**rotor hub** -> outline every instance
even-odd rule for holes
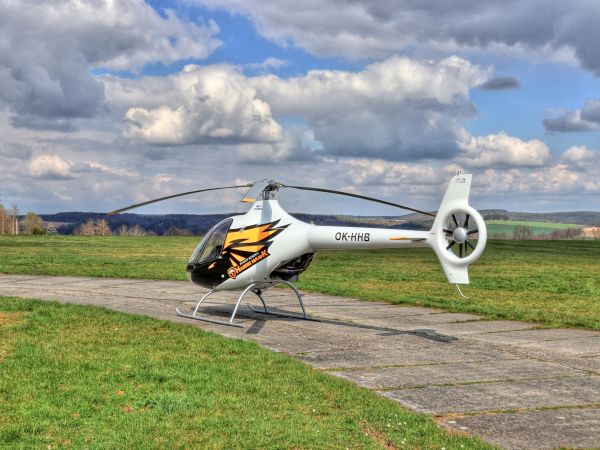
[[[468,233],[466,228],[462,227],[457,227],[453,232],[453,238],[457,243],[462,244],[466,241],[468,237]]]

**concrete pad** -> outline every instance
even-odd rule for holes
[[[95,278],[91,278],[87,277],[83,278],[79,277],[62,276],[58,277],[46,276],[39,276],[25,281],[28,286],[40,286],[44,285],[51,286],[61,286],[65,287],[71,285],[79,283],[87,283],[90,285],[102,285],[133,284],[145,283],[145,280],[125,279]]]
[[[390,317],[401,318],[415,318],[420,319],[441,316],[453,313],[442,313],[437,310],[431,310],[426,312],[420,309],[416,312],[413,308],[399,307],[395,307],[391,305],[382,306],[377,304],[343,305],[320,305],[316,306],[307,301],[306,304],[312,314],[322,317],[346,320],[358,320],[363,321],[367,319],[389,319]],[[481,317],[461,314],[457,320],[447,320],[452,321],[464,320],[464,316],[469,316],[468,320],[477,320]],[[431,323],[437,323],[432,319]]]
[[[522,345],[522,347],[529,348],[533,348],[561,354],[583,356],[596,356],[600,355],[600,337],[592,337],[588,338],[567,339],[551,341],[532,342]]]
[[[123,287],[115,286],[106,286],[101,289],[102,295],[113,296],[119,298],[127,297],[130,298],[137,298],[155,300],[165,300],[180,301],[189,299],[198,301],[200,297],[196,295],[189,294],[168,292],[152,290],[141,290],[134,287],[127,286]],[[78,287],[79,288],[70,290],[72,292],[83,292],[82,288]],[[211,296],[213,301],[216,297]]]
[[[581,371],[574,370],[558,365],[523,359],[514,360],[490,360],[481,362],[465,363],[456,363],[387,368],[364,370],[331,372],[331,374],[352,381],[361,386],[373,389],[383,389],[455,384],[465,383],[555,377],[575,376],[582,375]]]
[[[387,325],[414,324],[431,325],[479,321],[484,319],[483,317],[471,314],[461,313],[442,313],[421,315],[405,316],[397,316],[392,309],[387,315],[389,316],[381,315],[377,318],[367,317],[362,321],[366,323],[381,324],[386,323]]]
[[[392,307],[380,307],[367,305],[353,306],[349,307],[345,305],[341,307],[330,305],[324,305],[316,307],[307,303],[307,307],[313,315],[326,318],[342,320],[356,320],[360,318],[361,322],[367,319],[385,318],[395,313],[395,309]]]
[[[431,387],[381,392],[384,396],[398,400],[404,404],[418,411],[437,414],[458,413],[467,413],[508,410],[512,409],[569,406],[584,406],[600,403],[600,377],[571,377],[560,379],[548,379],[463,385],[440,387]]]
[[[600,356],[592,357],[578,358],[577,363],[572,364],[576,366],[579,362],[579,367],[583,369],[597,372],[600,376]]]
[[[384,309],[390,311],[394,311],[394,316],[404,316],[402,317],[411,316],[427,315],[436,314],[446,314],[447,312],[443,310],[432,308],[416,306],[406,306],[394,305],[371,302],[360,302],[363,308],[376,308],[380,310]]]
[[[498,344],[506,344],[515,345],[526,344],[530,342],[551,341],[566,339],[570,339],[590,337],[600,337],[600,332],[577,329],[537,329],[533,330],[515,331],[479,334],[473,337],[473,339]]]
[[[421,344],[410,347],[400,348],[392,346],[383,352],[364,346],[344,349],[335,353],[329,352],[315,352],[308,355],[300,356],[298,358],[318,368],[325,369],[378,367],[434,364],[512,359],[514,358],[511,354],[485,348],[475,348],[463,345],[451,345],[445,344],[431,345]],[[410,336],[403,336],[403,340],[408,340]]]
[[[30,280],[40,278],[39,276],[17,275],[6,275],[2,274],[1,276],[0,274],[0,283],[20,283],[18,282],[24,283]]]
[[[508,450],[534,449],[577,448],[597,448],[600,444],[600,409],[594,408],[578,408],[572,409],[533,411],[504,414],[489,414],[452,418],[443,421],[450,428],[460,431],[478,434],[490,442],[494,443]],[[448,420],[455,423],[449,424]]]
[[[437,332],[452,335],[469,335],[483,333],[489,333],[503,331],[525,330],[537,327],[540,325],[533,323],[529,323],[514,321],[503,320],[487,321],[482,321],[470,322],[464,323],[442,324],[433,327]]]

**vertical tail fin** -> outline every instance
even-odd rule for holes
[[[434,221],[428,243],[435,252],[450,283],[469,284],[468,265],[477,260],[482,253],[487,239],[487,230],[482,216],[473,208],[468,203],[472,174],[458,174],[451,179]]]

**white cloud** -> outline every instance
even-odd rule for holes
[[[315,53],[360,58],[387,58],[354,71],[316,70],[290,78],[244,75],[283,67],[287,62],[273,57],[252,66],[191,66],[171,76],[128,79],[92,75],[94,67],[135,72],[148,63],[204,58],[218,46],[216,24],[194,24],[170,12],[160,15],[141,0],[99,1],[11,2],[0,0],[0,171],[3,200],[50,210],[71,209],[106,210],[133,202],[205,186],[228,184],[242,174],[247,179],[274,178],[289,182],[345,189],[412,204],[413,197],[422,208],[436,207],[448,177],[459,167],[475,174],[474,198],[488,198],[509,208],[517,196],[533,204],[540,198],[560,205],[581,195],[578,206],[598,204],[600,152],[586,147],[573,147],[555,158],[540,140],[523,140],[501,132],[477,137],[465,132],[465,122],[477,114],[469,98],[471,90],[490,79],[491,69],[475,65],[463,58],[423,59],[452,51],[505,53],[509,56],[538,54],[569,62],[575,55],[592,70],[597,47],[576,40],[569,25],[558,31],[556,40],[548,39],[545,30],[524,27],[532,13],[525,2],[514,2],[513,19],[523,13],[522,23],[513,29],[495,5],[466,2],[451,7],[441,3],[408,4],[397,10],[392,4],[357,1],[331,7],[329,1],[295,5],[301,13],[281,15],[278,23],[257,18],[281,14],[282,3],[262,2],[251,12],[263,33],[286,45],[301,45]],[[222,210],[222,197],[210,197],[160,205],[159,211],[204,212]],[[599,129],[600,101],[589,99],[580,110],[570,111],[571,126]],[[414,58],[387,55],[415,48]],[[497,80],[487,87],[514,85],[514,80]],[[323,213],[339,203],[316,203]],[[548,12],[551,23],[564,23]],[[440,26],[437,17],[450,19]]]
[[[257,144],[239,144],[237,152],[240,163],[246,163],[266,165],[277,164],[296,161],[306,161],[315,159],[315,155],[303,138],[303,134],[301,130],[290,130],[285,133],[280,141],[270,144],[259,143]]]
[[[343,176],[349,184],[353,185],[384,186],[410,186],[421,188],[425,186],[438,185],[444,182],[446,175],[443,171],[431,165],[398,163],[381,160],[357,159],[349,159],[342,162],[342,168]]]
[[[269,69],[276,69],[284,67],[289,65],[289,61],[273,57],[267,57],[263,62],[259,63],[253,63],[247,64],[244,66],[250,69],[266,71]]]
[[[125,132],[126,137],[154,144],[170,145],[253,142],[274,143],[283,140],[283,129],[273,118],[268,104],[256,96],[255,90],[244,76],[231,66],[213,66],[201,67],[189,65],[181,72],[168,78],[167,89],[170,98],[157,99],[167,102],[153,107],[135,107],[128,109],[126,115],[128,127]],[[161,87],[165,84],[163,80],[158,80]]]
[[[505,172],[494,169],[487,169],[484,177],[479,177],[478,186],[481,192],[494,195],[503,194],[511,194],[526,195],[530,202],[536,198],[546,199],[553,195],[563,196],[566,203],[562,206],[572,210],[582,209],[583,195],[600,193],[600,184],[596,174],[582,173],[563,163],[557,163],[541,170],[529,171],[518,169],[514,169]],[[507,201],[507,209],[511,209],[511,201]],[[578,199],[578,203],[573,204],[573,198]]]
[[[545,200],[552,199],[556,203],[569,210],[580,209],[598,209],[597,197],[600,192],[600,151],[588,149],[584,146],[575,146],[567,149],[564,153],[544,167],[532,169],[520,168],[515,168],[507,170],[487,169],[482,176],[477,177],[477,187],[481,194],[496,196],[504,194],[517,194],[522,198],[531,202],[537,199]],[[588,199],[586,195],[593,196]]]
[[[564,162],[572,167],[582,171],[587,171],[596,169],[600,174],[600,151],[589,149],[585,146],[575,146],[571,147],[564,152],[561,159]]]
[[[35,178],[51,179],[54,180],[71,178],[75,175],[71,172],[73,162],[64,160],[57,155],[40,155],[31,159],[28,165],[28,170],[30,175]]]
[[[536,166],[544,166],[550,157],[550,149],[543,141],[536,139],[524,141],[516,137],[510,136],[503,132],[482,136],[471,136],[465,133],[460,143],[460,145],[466,155],[460,159],[466,165],[473,167],[523,166],[535,167]]]
[[[588,99],[581,110],[565,111],[548,111],[552,116],[543,120],[543,124],[547,132],[569,132],[592,131],[600,130],[600,100],[594,99]]]
[[[477,51],[516,56],[527,56],[527,60],[537,53],[544,61],[576,58],[582,65],[600,75],[600,48],[594,44],[600,40],[600,7],[593,1],[578,0],[567,2],[560,0],[509,0],[501,2],[466,0],[455,2],[395,0],[372,1],[364,0],[311,0],[300,2],[293,0],[282,0],[275,2],[243,0],[188,0],[217,8],[224,8],[247,15],[253,20],[262,35],[282,45],[293,44],[320,56],[342,56],[350,58],[379,58],[415,48],[448,53]]]
[[[138,80],[121,80],[110,77],[104,78],[109,102],[116,111],[125,111],[127,126],[124,135],[128,138],[156,145],[184,145],[199,144],[216,149],[223,144],[235,144],[242,162],[279,163],[285,161],[311,159],[314,155],[389,160],[456,159],[469,167],[520,166],[544,166],[551,153],[546,143],[536,139],[525,141],[502,132],[485,136],[471,136],[463,127],[464,120],[474,116],[474,108],[469,99],[469,92],[490,77],[489,71],[458,57],[451,57],[438,61],[419,61],[401,57],[391,57],[379,63],[369,65],[359,72],[313,70],[303,76],[286,79],[273,75],[246,77],[234,66],[218,65],[201,67],[190,65],[181,72],[165,78],[145,77]],[[286,117],[303,117],[308,127],[304,130],[284,130],[278,122]],[[310,143],[303,142],[310,135]]]
[[[32,149],[28,146],[20,143],[8,142],[0,142],[0,157],[11,158],[22,160],[26,160],[30,158],[32,154]]]
[[[468,98],[470,89],[479,85],[489,77],[489,71],[458,57],[451,57],[436,61],[419,61],[401,57],[391,57],[379,63],[371,64],[359,72],[313,70],[303,76],[285,79],[272,75],[246,77],[236,67],[224,65],[188,66],[181,72],[165,78],[149,77],[133,80],[104,77],[108,102],[114,113],[124,112],[126,120],[125,137],[157,145],[209,145],[236,144],[244,161],[281,161],[314,157],[292,134],[304,134],[283,129],[279,122],[287,117],[304,119],[312,139],[308,146],[319,153],[345,157],[374,157],[390,160],[436,158],[448,159],[460,151],[457,140],[463,134],[462,121],[474,116],[474,108]]]
[[[451,57],[436,61],[418,61],[400,57],[391,57],[379,63],[371,64],[359,72],[320,70],[309,71],[307,75],[283,80],[273,75],[250,78],[252,85],[256,87],[257,95],[268,103],[276,116],[303,116],[314,133],[315,140],[321,143],[326,154],[351,157],[368,156],[389,159],[417,159],[431,157],[448,158],[457,152],[456,138],[461,128],[462,121],[473,116],[474,108],[468,98],[470,89],[486,80],[489,75],[488,71],[457,57]]]
[[[213,37],[219,28],[212,22],[205,26],[200,26],[177,17],[173,11],[165,11],[164,18],[142,0],[97,1],[89,0],[58,0],[50,2],[41,2],[33,0],[15,1],[1,0],[0,5],[0,106],[4,105],[14,114],[12,121],[15,126],[68,131],[73,129],[72,118],[94,116],[101,109],[104,96],[103,85],[91,73],[94,68],[102,67],[121,70],[138,70],[151,61],[168,63],[185,58],[205,58],[221,43]]]

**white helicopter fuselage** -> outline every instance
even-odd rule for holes
[[[300,273],[306,269],[316,251],[327,249],[387,249],[430,246],[437,255],[449,282],[458,283],[469,283],[467,267],[481,255],[486,239],[485,224],[479,213],[468,205],[468,198],[471,175],[458,175],[452,178],[431,230],[414,230],[329,226],[321,226],[305,223],[293,217],[284,210],[276,199],[263,199],[255,201],[247,214],[235,216],[219,223],[209,232],[198,246],[188,264],[188,276],[192,282],[217,291],[243,289],[250,285],[262,282],[272,284],[276,280],[295,281]],[[473,218],[478,228],[478,241],[471,254],[460,257],[449,251],[447,221],[457,213],[464,213]],[[468,228],[460,227],[457,222],[453,238],[462,245],[467,240]]]
[[[310,224],[297,220],[283,209],[277,200],[259,200],[254,203],[250,211],[244,215],[234,217],[231,227],[237,229],[253,224],[262,224],[269,223],[279,220],[278,226],[288,225],[283,232],[274,239],[268,250],[269,256],[258,262],[235,278],[226,279],[214,290],[223,290],[240,289],[253,282],[272,280],[271,275],[276,268],[286,261],[292,260],[302,255],[326,249],[376,249],[424,246],[429,235],[428,231],[386,229],[353,227],[321,226]]]

